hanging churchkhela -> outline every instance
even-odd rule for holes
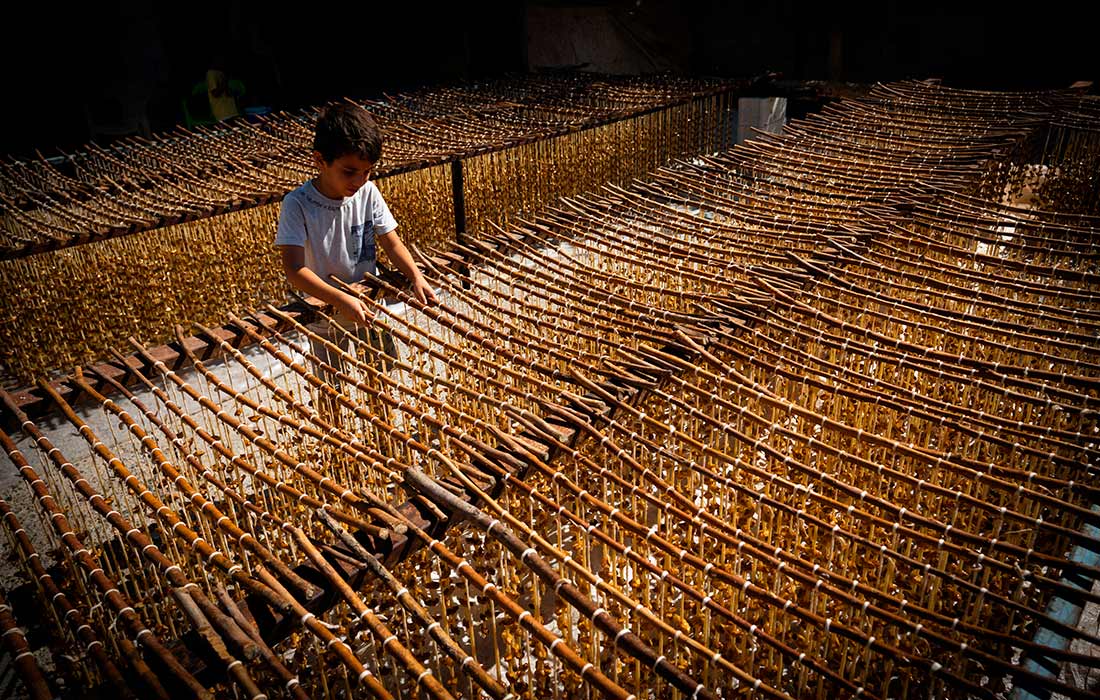
[[[480,153],[466,163],[478,200],[465,239],[417,238],[412,246],[441,303],[425,308],[385,275],[348,288],[372,311],[378,340],[317,336],[300,313],[261,303],[228,315],[224,328],[201,322],[175,327],[176,363],[134,338],[131,356],[73,372],[71,394],[40,382],[76,442],[70,448],[3,394],[23,438],[0,437],[31,498],[0,501],[12,557],[34,588],[0,610],[0,625],[26,625],[38,606],[54,662],[74,686],[163,698],[177,685],[203,697],[769,697],[998,697],[1010,688],[1083,699],[1095,692],[1043,670],[1050,663],[1096,669],[1097,657],[1046,642],[1050,635],[1094,646],[1100,637],[1063,619],[1054,606],[1100,604],[1100,596],[1074,583],[1100,574],[1079,552],[1096,551],[1100,322],[1096,201],[1081,193],[1080,172],[1098,165],[1097,114],[1071,93],[986,93],[901,82],[877,87],[866,101],[847,101],[738,147],[665,165],[642,181],[571,187],[559,172],[532,182],[518,174],[543,163],[587,156],[598,170],[633,149],[679,153],[676,109],[706,120],[691,102],[591,130]],[[423,126],[469,94],[444,91],[374,106],[403,130],[389,159],[414,158],[416,140],[457,149],[533,123],[504,107],[445,132]],[[574,105],[535,81],[530,98],[563,120],[609,102],[650,104],[646,85],[591,85],[591,103]],[[447,188],[448,167],[406,171],[407,187]],[[52,693],[50,675],[24,662],[16,669],[35,692]],[[1020,170],[1029,159],[1065,168],[1066,183]],[[113,153],[95,152],[98,166],[122,178],[128,166]],[[219,195],[182,174],[177,183],[208,203]],[[271,119],[271,134],[300,136],[296,122]],[[242,168],[210,188],[264,176]],[[422,205],[449,217],[445,196]],[[42,177],[40,164],[17,177]]]

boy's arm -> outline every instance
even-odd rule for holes
[[[411,283],[413,293],[422,304],[433,305],[439,303],[434,292],[427,283],[408,250],[400,239],[394,230],[376,237],[376,241],[386,253],[388,258],[405,276]]]
[[[370,320],[371,316],[363,302],[357,298],[340,290],[329,284],[305,265],[304,247],[289,245],[280,245],[282,263],[287,279],[294,288],[330,304],[353,320],[358,324],[367,324]]]

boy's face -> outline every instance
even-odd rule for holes
[[[323,195],[334,199],[338,199],[352,196],[368,181],[374,163],[358,154],[346,154],[335,159],[330,163],[325,161],[319,151],[314,151],[313,156],[319,170],[316,186]]]

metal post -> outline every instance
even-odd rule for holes
[[[457,244],[462,244],[464,238],[466,225],[464,191],[463,160],[456,159],[451,162],[453,205],[455,225],[455,239]],[[469,267],[461,264],[459,271],[463,278],[463,289],[470,290],[469,275]]]
[[[465,209],[463,175],[463,161],[460,159],[454,159],[451,164],[453,203],[455,226],[455,235],[457,243],[462,243],[465,232]]]

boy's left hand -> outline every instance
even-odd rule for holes
[[[427,306],[433,306],[439,303],[437,298],[432,289],[422,277],[412,283],[412,292],[421,303]]]

